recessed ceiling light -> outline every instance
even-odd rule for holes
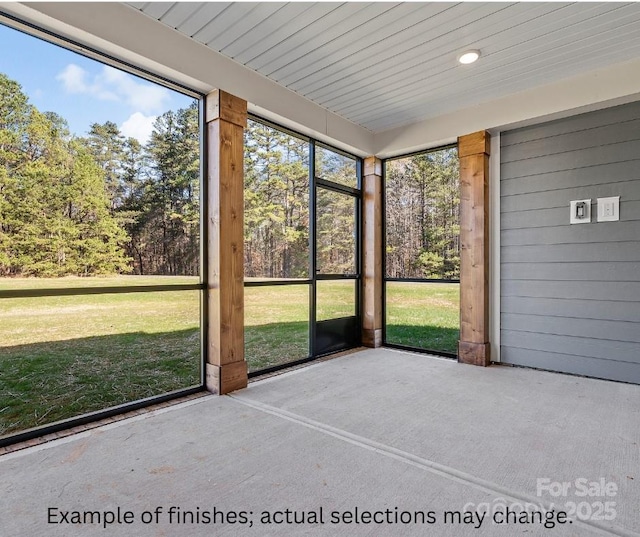
[[[470,64],[476,61],[480,56],[480,50],[470,50],[465,52],[458,56],[458,61],[462,64]]]

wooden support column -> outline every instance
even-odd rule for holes
[[[243,249],[243,217],[244,213],[243,196],[244,183],[243,172],[244,153],[243,134],[247,119],[247,102],[220,90],[215,90],[206,96],[206,110],[208,161],[208,198],[207,202],[208,264],[208,344],[206,366],[206,387],[210,391],[221,395],[247,386],[247,366],[244,356],[244,290]]]
[[[458,358],[459,362],[483,366],[488,366],[490,362],[489,329],[489,221],[489,199],[488,195],[489,171],[490,137],[488,132],[481,131],[458,138],[458,150],[460,162],[460,182],[461,188],[460,215],[461,270],[460,281],[460,339],[458,349]]]
[[[382,263],[382,163],[380,159],[372,156],[366,158],[364,162],[363,191],[363,312],[362,341],[364,346],[377,348],[382,345],[382,288],[383,282]]]

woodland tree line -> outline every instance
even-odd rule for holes
[[[255,121],[249,121],[245,137],[245,276],[251,278],[309,278],[309,142]],[[317,268],[321,274],[355,274],[355,205],[353,197],[318,188],[317,203]],[[316,176],[337,183],[355,187],[357,181],[355,160],[316,145],[315,158]]]
[[[392,278],[413,278],[458,279],[460,274],[459,211],[460,196],[459,191],[459,162],[456,148],[449,148],[391,161],[386,163],[386,276]]]
[[[85,137],[72,136],[64,119],[54,113],[40,111],[30,103],[18,83],[0,73],[0,276],[51,276],[127,273],[137,274],[198,275],[199,260],[199,137],[197,101],[187,108],[165,112],[156,119],[150,139],[144,146],[134,139],[124,137],[115,122],[93,123]],[[250,278],[309,278],[309,142],[258,122],[250,120],[245,135],[245,275]],[[459,227],[458,160],[455,150],[445,150],[387,162],[386,214],[387,230],[387,275],[393,277],[459,278]],[[355,274],[355,198],[319,188],[317,198],[317,267],[324,274]],[[317,145],[316,150],[316,177],[356,187],[356,161]]]
[[[149,142],[143,146],[135,138],[125,138],[113,122],[93,123],[85,137],[77,137],[70,133],[65,119],[54,113],[40,111],[30,103],[18,83],[0,73],[0,276],[39,276],[90,275],[119,273],[185,275],[198,275],[199,236],[199,142],[197,101],[185,109],[168,111],[156,118]]]
[[[250,121],[245,137],[245,276],[261,278],[309,278],[309,148],[307,142],[265,125]],[[388,161],[386,168],[386,268],[388,277],[451,279],[459,279],[459,176],[457,150],[445,149],[411,157]],[[355,273],[354,198],[318,188],[317,201],[317,267],[320,273],[340,274]],[[356,186],[355,160],[316,146],[316,176],[349,186]]]

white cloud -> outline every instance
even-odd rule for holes
[[[132,137],[137,139],[143,146],[149,139],[153,129],[153,124],[157,116],[146,116],[140,112],[136,112],[123,122],[120,128],[121,133],[126,137]]]
[[[56,76],[56,79],[62,82],[66,91],[70,93],[82,93],[87,91],[86,78],[86,71],[74,64],[69,64],[63,71]]]
[[[105,85],[110,87],[128,103],[133,109],[138,110],[144,113],[158,113],[163,111],[164,102],[169,98],[169,91],[165,88],[154,84],[138,82],[135,78],[128,74],[111,67],[105,66],[102,72],[97,78],[102,81]]]
[[[125,103],[133,110],[142,114],[157,114],[163,112],[163,108],[170,95],[168,89],[146,82],[139,82],[133,76],[109,66],[103,66],[101,72],[96,75],[92,75],[87,71],[74,64],[69,64],[55,78],[62,83],[64,88],[68,93],[77,94],[85,94],[93,96],[101,100],[120,101]]]
[[[89,80],[90,77],[88,72],[75,64],[68,64],[65,69],[56,76],[56,80],[61,81],[66,91],[72,94],[87,94],[92,95],[102,100],[108,100],[115,101],[119,100],[118,96],[98,82]]]

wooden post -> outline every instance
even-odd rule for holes
[[[488,223],[489,207],[488,187],[489,181],[489,169],[490,137],[488,132],[481,131],[458,138],[458,150],[460,162],[460,178],[461,192],[460,215],[461,269],[460,281],[460,339],[458,349],[458,361],[464,363],[485,366],[490,365],[489,326],[489,309],[488,305],[489,289],[489,227]]]
[[[366,158],[364,162],[363,191],[363,312],[362,341],[364,346],[377,348],[382,345],[382,288],[383,282],[382,263],[382,163],[380,159],[372,156]]]
[[[208,342],[206,366],[206,387],[210,391],[221,395],[247,386],[247,366],[244,356],[244,290],[243,249],[243,219],[244,211],[243,198],[244,180],[243,175],[244,149],[243,134],[247,119],[247,102],[220,90],[215,90],[206,96],[206,111],[208,158],[208,200],[207,204],[208,262]]]

